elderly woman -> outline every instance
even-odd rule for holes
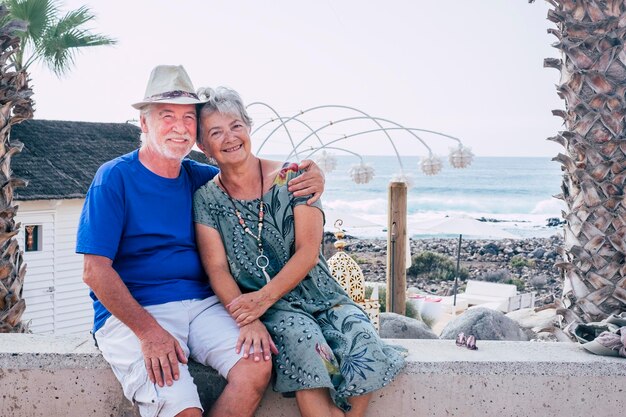
[[[319,201],[309,207],[306,197],[295,197],[287,190],[286,182],[300,174],[296,165],[261,159],[251,153],[250,127],[252,123],[238,94],[232,90],[222,87],[210,92],[210,98],[200,111],[198,145],[206,155],[215,159],[220,167],[220,174],[194,194],[194,214],[199,251],[212,287],[239,325],[258,325],[258,331],[242,333],[236,349],[243,348],[245,357],[253,350],[257,356],[261,351],[266,357],[274,350],[275,391],[295,394],[298,406],[303,417],[363,416],[372,392],[388,384],[405,362],[398,351],[382,343],[364,311],[355,304],[331,275],[320,251],[323,228],[323,213]],[[261,329],[264,324],[273,340],[269,340]]]

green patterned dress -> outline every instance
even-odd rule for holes
[[[330,273],[326,261],[320,253],[319,262],[297,286],[269,308],[261,318],[280,352],[273,357],[275,374],[274,391],[288,393],[300,390],[324,387],[329,388],[334,402],[345,411],[351,408],[345,398],[365,394],[387,385],[404,365],[403,355],[395,349],[383,343],[363,310],[354,303]],[[231,273],[244,293],[258,290],[267,283],[261,270],[255,265],[258,254],[256,239],[243,232],[228,196],[211,180],[194,194],[194,221],[214,228],[220,233],[226,252]],[[264,253],[269,259],[268,274],[273,278],[283,267],[295,251],[294,207],[306,203],[307,197],[294,197],[287,189],[286,182],[300,174],[294,170],[294,164],[286,164],[269,191],[263,195],[265,210],[263,234]],[[256,230],[260,200],[233,200],[251,230]],[[314,205],[321,210],[320,202]]]

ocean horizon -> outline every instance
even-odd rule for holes
[[[464,169],[453,169],[446,160],[440,173],[433,176],[424,175],[419,168],[420,156],[403,156],[404,173],[409,175],[412,185],[407,192],[407,215],[409,236],[419,237],[416,225],[450,216],[491,219],[494,226],[520,237],[547,237],[560,232],[562,227],[547,227],[548,219],[555,218],[561,219],[561,213],[566,204],[552,196],[560,193],[562,174],[559,163],[552,161],[550,157],[476,157],[471,166]],[[333,224],[336,217],[346,217],[344,227],[350,234],[360,237],[386,237],[388,183],[401,172],[396,156],[363,156],[365,162],[374,168],[374,179],[366,184],[355,184],[347,173],[351,166],[359,163],[358,157],[337,155],[337,168],[326,175],[326,189],[323,198],[323,207],[327,209],[326,230],[333,230]],[[353,227],[350,223],[361,225],[366,221],[373,224],[366,227]]]

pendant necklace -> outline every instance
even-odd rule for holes
[[[233,207],[238,220],[239,225],[243,228],[244,233],[248,234],[256,240],[259,253],[256,259],[256,266],[261,269],[267,283],[270,283],[270,277],[266,269],[269,265],[269,259],[264,254],[262,239],[262,232],[264,221],[264,211],[263,192],[264,186],[262,164],[259,158],[259,171],[261,178],[261,188],[259,210],[258,216],[259,218],[257,236],[252,232],[245,222],[241,213],[236,207],[235,202],[227,188],[221,180],[221,175],[218,175],[217,180],[226,193]]]

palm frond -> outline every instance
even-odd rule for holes
[[[24,36],[21,36],[23,43],[30,43],[36,46],[39,42],[46,31],[50,23],[58,12],[58,9],[55,2],[51,0],[5,0],[4,4],[8,7],[11,17],[15,19],[21,20],[27,23],[27,28]]]
[[[49,26],[44,37],[52,39],[58,38],[60,46],[64,46],[70,48],[89,46],[112,45],[117,41],[104,35],[97,34],[93,34],[82,26],[96,18],[85,5],[78,9],[69,12],[63,17]]]
[[[62,34],[77,29],[86,30],[80,27],[96,18],[86,6],[82,6],[75,10],[70,11],[64,16],[57,20],[51,27],[53,26],[57,34]]]
[[[22,38],[24,47],[13,58],[18,68],[28,68],[34,61],[41,61],[48,66],[51,71],[60,76],[68,71],[74,63],[76,53],[80,48],[115,44],[116,40],[104,35],[93,33],[84,26],[95,19],[95,16],[88,7],[84,6],[68,12],[63,16],[59,18],[58,0],[0,0],[6,2],[10,12],[11,17],[26,21],[29,25],[26,35]],[[23,54],[25,49],[28,55]]]
[[[84,30],[74,29],[61,33],[55,33],[54,36],[48,36],[44,37],[45,40],[37,51],[39,58],[45,62],[51,71],[59,76],[68,71],[75,61],[75,57],[80,48],[115,44],[116,41],[108,37],[98,34],[92,34]]]

